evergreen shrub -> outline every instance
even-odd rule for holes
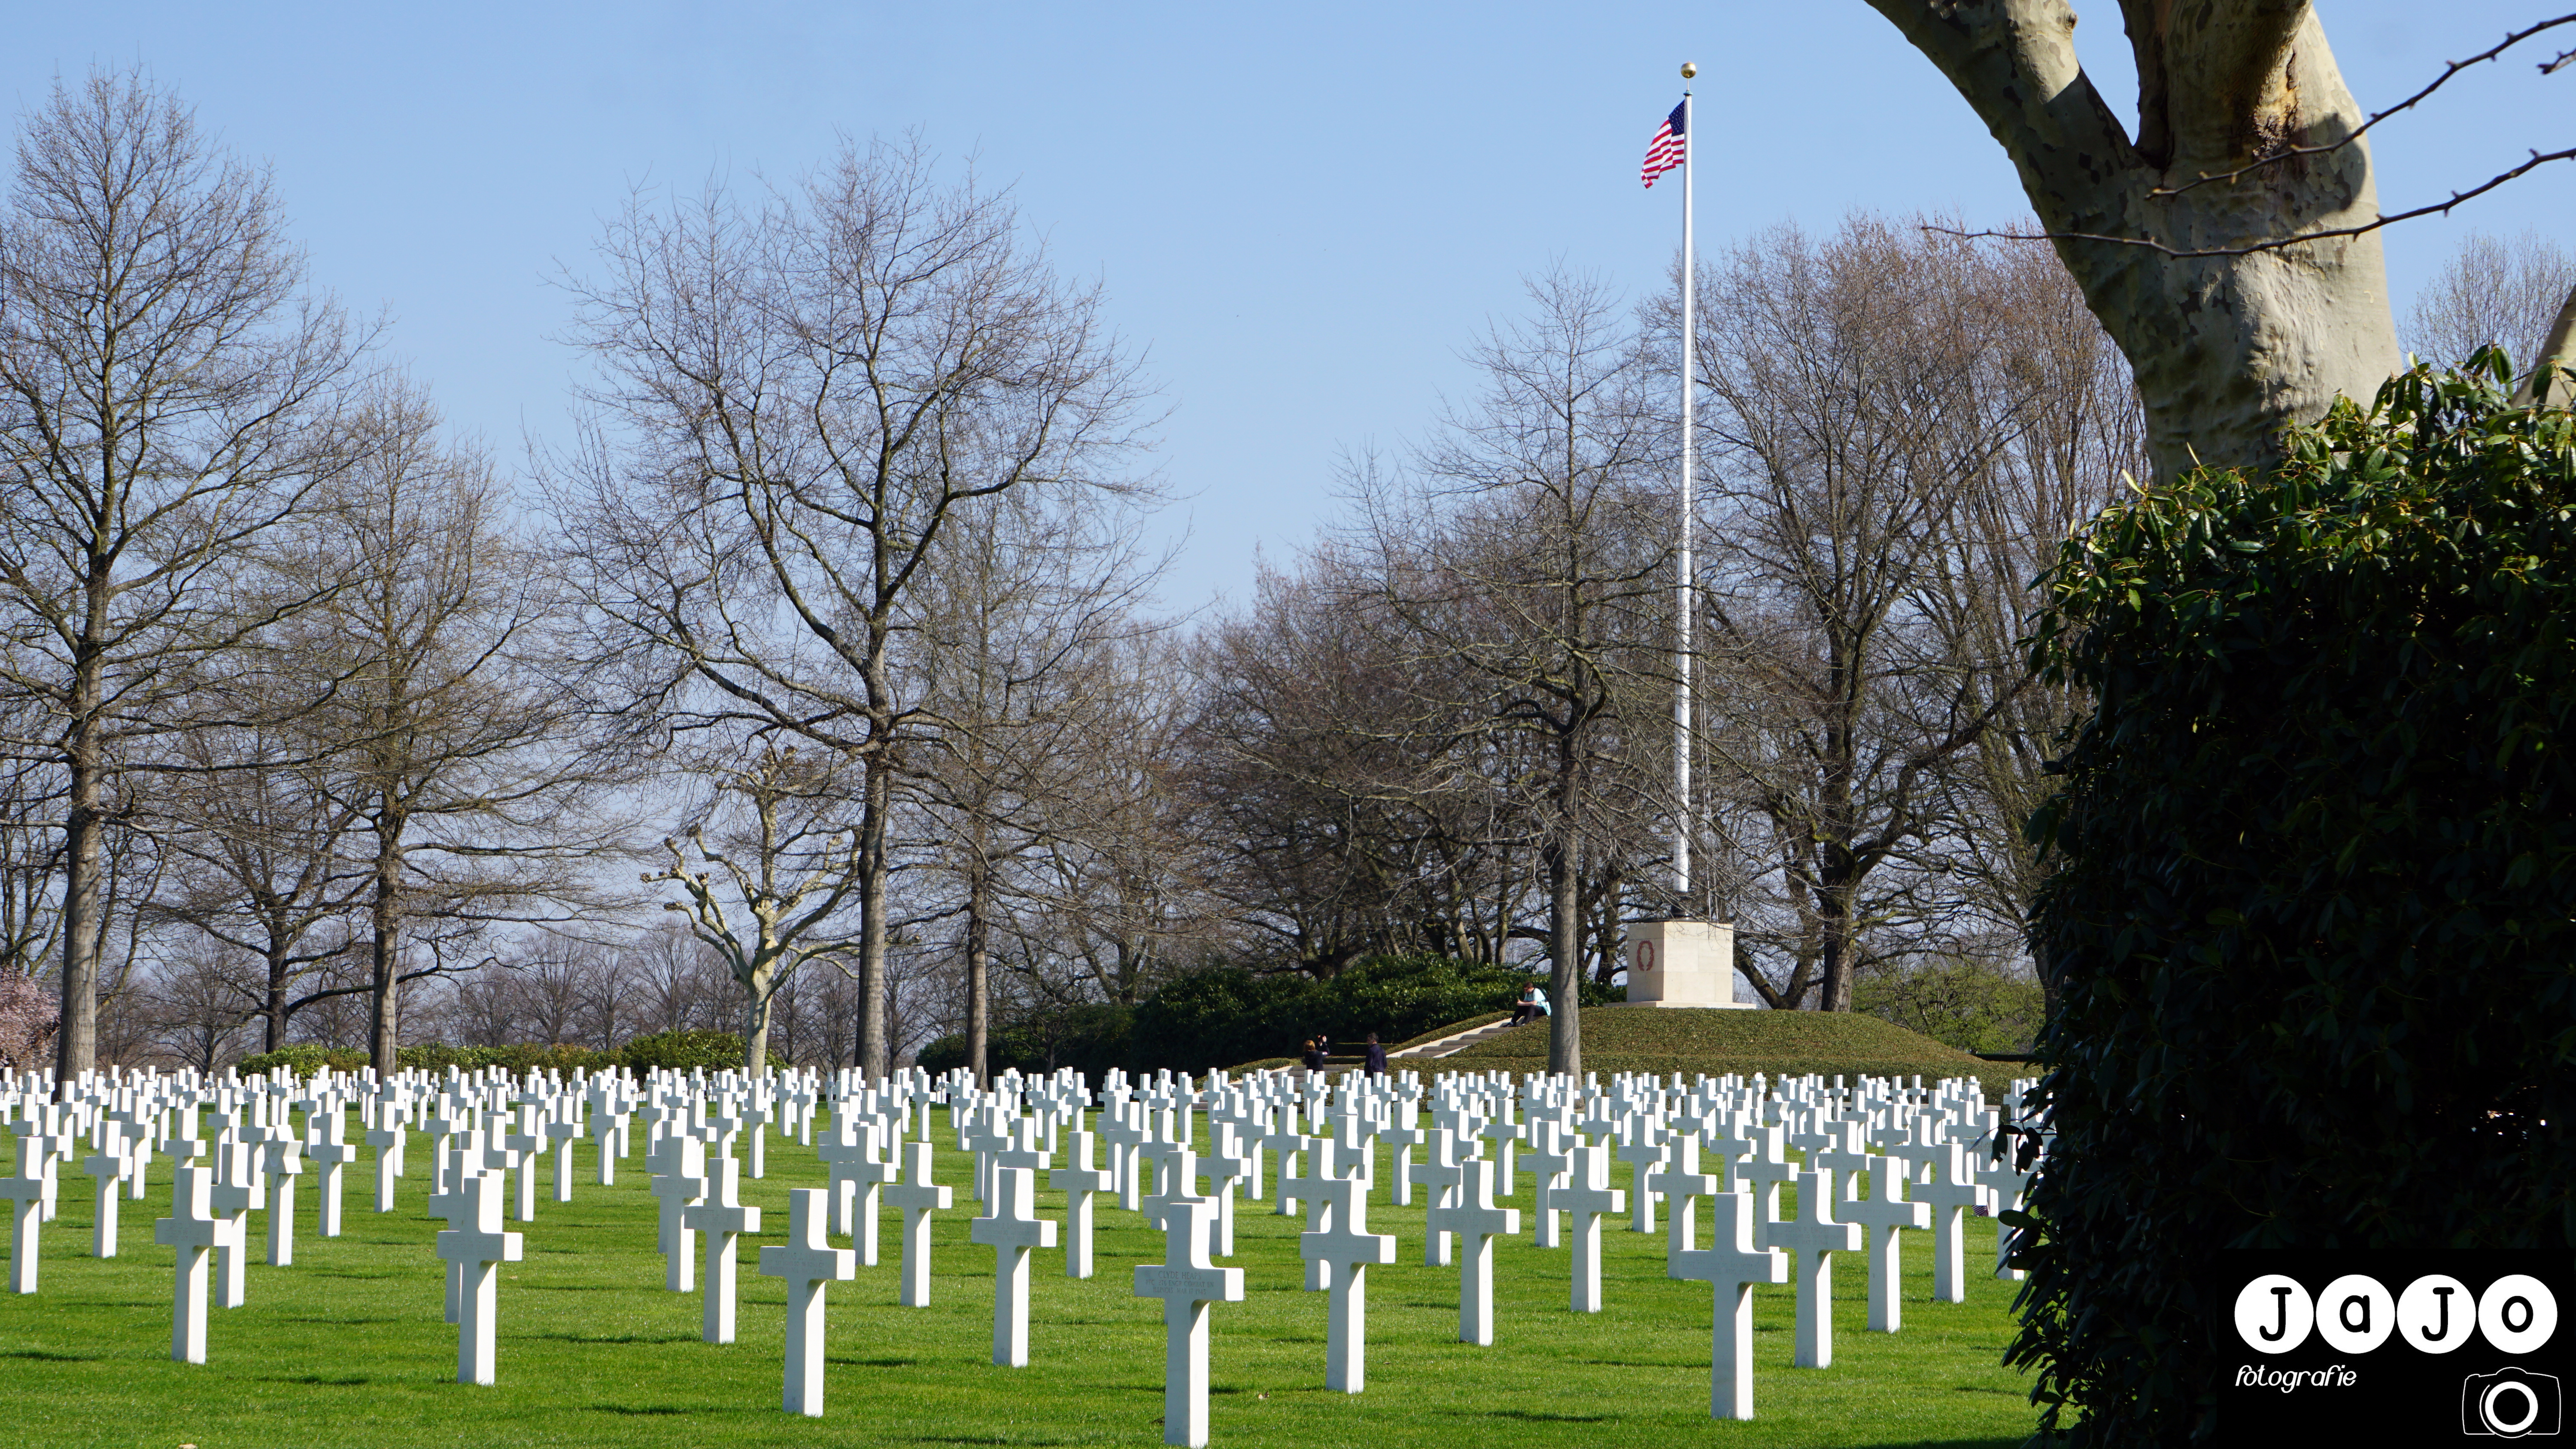
[[[2216,1391],[2238,1358],[2214,1252],[2227,1249],[2576,1247],[2576,773],[2576,429],[2568,413],[2511,406],[2506,361],[2490,349],[2459,374],[2417,369],[2287,438],[2287,460],[2265,478],[2206,470],[2113,507],[2066,544],[2048,575],[2032,648],[2046,679],[2090,692],[2098,711],[2067,743],[2061,790],[2031,824],[2058,864],[2036,912],[2034,943],[2060,1001],[2037,1046],[2055,1147],[2016,1221],[2034,1230],[2013,1362],[2034,1368],[2044,1424],[2083,1446],[2217,1442]]]

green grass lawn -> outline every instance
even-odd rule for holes
[[[169,1212],[167,1160],[154,1161],[155,1193],[123,1205],[122,1257],[91,1259],[89,1179],[66,1171],[60,1218],[45,1227],[41,1294],[0,1296],[0,1369],[8,1443],[264,1449],[274,1446],[538,1445],[1160,1444],[1162,1304],[1131,1297],[1133,1264],[1161,1258],[1162,1235],[1111,1205],[1100,1209],[1095,1279],[1067,1280],[1060,1251],[1035,1254],[1030,1367],[990,1364],[993,1253],[967,1242],[967,1158],[942,1146],[938,1161],[961,1206],[937,1221],[933,1307],[896,1305],[897,1219],[886,1214],[882,1263],[831,1289],[827,1417],[812,1421],[780,1413],[783,1284],[753,1275],[757,1247],[745,1238],[737,1344],[703,1344],[698,1296],[666,1293],[640,1146],[612,1189],[594,1187],[586,1143],[573,1204],[541,1200],[522,1263],[502,1268],[497,1386],[460,1386],[425,1205],[427,1145],[417,1133],[397,1213],[374,1214],[368,1165],[351,1170],[342,1239],[319,1238],[309,1177],[301,1194],[296,1265],[263,1266],[263,1217],[253,1214],[247,1306],[211,1310],[207,1365],[170,1362],[172,1251],[152,1244],[152,1220]],[[1383,1184],[1369,1226],[1399,1237],[1399,1263],[1370,1270],[1367,1392],[1352,1396],[1322,1388],[1326,1296],[1302,1291],[1294,1221],[1259,1207],[1239,1214],[1235,1265],[1246,1269],[1247,1302],[1213,1308],[1213,1443],[1287,1446],[1674,1444],[1833,1446],[2019,1444],[2034,1421],[2023,1378],[2001,1367],[2014,1286],[1974,1273],[1969,1303],[1931,1304],[1926,1235],[1910,1234],[1904,1333],[1865,1333],[1864,1266],[1856,1259],[1836,1265],[1836,1363],[1826,1371],[1791,1368],[1792,1289],[1758,1288],[1756,1422],[1708,1419],[1711,1291],[1664,1277],[1662,1239],[1608,1230],[1603,1314],[1566,1311],[1568,1254],[1519,1240],[1497,1244],[1497,1344],[1481,1349],[1456,1341],[1456,1270],[1422,1268],[1422,1211],[1385,1206]],[[743,1184],[779,1242],[790,1188],[822,1185],[809,1153],[773,1146],[767,1179]],[[1973,1221],[1970,1264],[1992,1263],[1993,1224]]]
[[[2032,1065],[1988,1062],[1892,1023],[1866,1014],[1756,1010],[1705,1010],[1607,1006],[1582,1011],[1583,1066],[1606,1077],[1615,1072],[1726,1075],[1923,1076],[1927,1083],[1949,1077],[1979,1077],[1990,1101],[2002,1099],[2013,1079],[2037,1074]],[[1417,1065],[1427,1073],[1504,1071],[1515,1074],[1546,1071],[1548,1024],[1543,1019],[1488,1039],[1452,1056]]]

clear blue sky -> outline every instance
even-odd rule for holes
[[[2024,209],[2007,162],[1952,91],[1860,0],[1759,5],[1303,4],[1276,7],[818,4],[214,5],[195,3],[21,6],[0,69],[15,109],[40,102],[55,75],[139,63],[181,92],[234,151],[270,163],[320,282],[359,310],[391,313],[393,349],[433,386],[453,421],[514,460],[522,435],[560,436],[573,357],[555,342],[566,300],[544,283],[560,263],[581,267],[600,223],[634,184],[694,189],[711,175],[795,174],[850,136],[920,130],[933,146],[1007,185],[1063,270],[1104,281],[1119,330],[1145,348],[1172,413],[1158,462],[1191,542],[1167,593],[1181,606],[1242,589],[1258,550],[1293,551],[1332,511],[1330,468],[1339,447],[1418,438],[1442,395],[1468,386],[1456,349],[1519,300],[1518,278],[1561,258],[1635,292],[1660,283],[1678,240],[1678,187],[1640,191],[1635,167],[1654,125],[1678,97],[1678,63],[1699,61],[1699,221],[1704,247],[1787,218],[1823,229],[1850,209],[1943,210],[2003,222]],[[2552,48],[2464,75],[2424,110],[2377,133],[2383,205],[2409,206],[2576,139],[2576,71],[2540,81],[2531,66]],[[2320,6],[2348,78],[2365,105],[2383,105],[2546,9],[2476,0],[2357,0]],[[2470,228],[2576,234],[2576,164],[2561,163],[2444,219],[2406,224],[2387,241],[2399,309]],[[2087,0],[2079,38],[2097,80],[2125,111],[2133,87],[2115,6]]]

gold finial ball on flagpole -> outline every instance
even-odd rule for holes
[[[1697,71],[1696,63],[1685,62],[1681,67],[1681,75],[1686,80],[1695,78]]]

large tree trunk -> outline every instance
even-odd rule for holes
[[[2163,197],[2151,194],[2298,145],[2328,145],[2352,134],[2365,117],[2345,87],[2320,25],[2306,0],[2177,6],[2166,0],[2122,0],[2140,79],[2140,125],[2133,141],[2081,71],[2073,48],[2074,10],[2060,0],[1869,0],[1954,83],[2009,154],[2047,231],[2153,239],[2174,250],[2223,249],[2373,221],[2379,211],[2366,139],[2327,155],[2277,162],[2245,177]],[[2366,401],[2399,361],[2376,233],[2239,256],[2181,258],[2144,246],[2061,238],[2055,245],[2097,316],[2131,361],[2146,414],[2150,453],[2159,476],[2170,479],[2197,463],[2258,468],[2276,460],[2281,427],[2319,418],[2338,394]]]
[[[1580,985],[1582,981],[1581,840],[1577,817],[1581,798],[1579,742],[1570,730],[1558,735],[1553,828],[1543,851],[1549,894],[1549,946],[1551,961],[1549,1051],[1550,1072],[1581,1075]]]
[[[266,986],[261,1015],[264,1023],[264,1051],[272,1053],[284,1048],[287,1017],[287,988],[291,970],[288,958],[291,947],[272,945],[267,958]]]
[[[773,1001],[778,981],[772,969],[763,968],[752,971],[752,980],[748,984],[744,1037],[745,1045],[745,1071],[755,1076],[765,1070]]]
[[[401,836],[407,822],[390,812],[377,820],[377,850],[370,913],[371,939],[371,1064],[380,1079],[387,1079],[398,1069],[399,1021],[399,936],[402,923],[401,900]]]
[[[102,777],[93,711],[79,707],[81,699],[96,700],[94,672],[75,693],[74,736],[69,746],[69,803],[66,819],[66,878],[62,922],[63,954],[56,1070],[56,1100],[67,1100],[81,1075],[95,1068],[98,969],[103,927]]]
[[[979,1088],[989,1089],[989,998],[988,951],[989,867],[985,854],[981,827],[970,830],[968,865],[969,885],[965,922],[966,1030],[968,1064]]]
[[[1579,1075],[1581,1071],[1580,1013],[1581,947],[1577,873],[1579,844],[1568,831],[1564,837],[1549,843],[1544,852],[1549,892],[1550,982],[1549,1071]]]
[[[865,759],[860,846],[859,928],[859,1062],[864,1079],[878,1082],[890,1075],[892,1033],[890,1029],[891,996],[886,978],[888,872],[885,851],[891,805],[891,763],[881,751]]]

